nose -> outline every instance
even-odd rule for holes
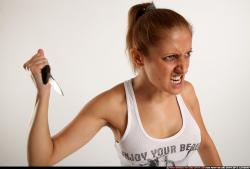
[[[184,58],[186,57],[183,57],[179,58],[179,60],[175,69],[175,72],[179,74],[186,74],[188,71],[189,63],[188,59]]]

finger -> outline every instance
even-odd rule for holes
[[[34,55],[30,60],[30,61],[34,61],[32,60],[39,58],[44,58],[44,55],[40,53],[38,53]]]
[[[43,61],[45,62],[40,62],[39,64],[35,65],[33,65],[27,68],[33,73],[31,74],[37,74],[42,71],[40,70],[47,65],[49,65],[47,61]]]
[[[23,65],[24,69],[28,69],[26,68],[29,67],[33,62],[39,60],[37,59],[41,59],[45,57],[43,56],[45,55],[37,54],[35,55]]]
[[[26,71],[28,69],[28,65],[30,65],[30,61],[26,61],[28,62],[24,63],[23,67]]]
[[[28,72],[29,71],[31,67],[30,66],[26,66],[25,68]]]
[[[43,68],[47,65],[49,65],[48,62],[45,62],[41,63],[38,65],[40,70],[41,69]]]
[[[47,59],[42,59],[40,60],[39,60],[33,63],[36,65],[39,65],[41,63],[48,63]]]
[[[32,56],[32,58],[25,63],[24,62],[23,68],[26,69],[27,69],[28,65],[31,66],[29,64],[35,60],[35,59],[39,58],[43,58],[44,56],[44,50],[42,49],[38,49],[37,53],[36,54]]]
[[[24,62],[23,67],[26,71],[26,63],[25,64]]]
[[[28,65],[30,65],[29,62],[26,62],[23,66],[24,69],[27,70],[28,70]]]
[[[36,60],[35,58],[33,62],[32,60],[32,64],[36,64],[37,62],[48,61],[47,58],[37,58]]]
[[[44,52],[43,49],[38,49],[38,52],[37,53],[44,56]]]
[[[32,59],[34,56],[33,57],[23,64],[23,68],[26,69],[27,69],[27,66],[31,63]]]
[[[27,69],[30,70],[32,67],[32,69],[36,67],[40,68],[41,63],[42,65],[45,64],[49,64],[47,59],[45,58],[42,59],[40,59],[31,63],[27,65]]]

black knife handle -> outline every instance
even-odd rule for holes
[[[46,85],[48,82],[51,75],[50,72],[50,67],[51,66],[47,65],[41,69],[41,71],[43,83],[44,84]]]

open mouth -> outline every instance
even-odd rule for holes
[[[176,85],[180,84],[183,78],[183,75],[176,75],[178,76],[174,75],[176,76],[172,76],[170,80],[172,81],[170,82]]]

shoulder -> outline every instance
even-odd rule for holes
[[[126,99],[124,86],[123,83],[120,83],[107,90],[102,93],[98,96],[100,100],[102,100],[108,104],[111,105],[115,106],[115,107],[121,104],[123,104]]]
[[[196,93],[194,87],[189,81],[185,81],[184,84],[183,91],[182,89],[181,95],[188,108],[192,110],[191,111],[197,108],[198,105],[199,107],[198,99],[196,95]]]
[[[86,107],[90,106],[93,111],[89,112],[92,113],[104,119],[108,122],[110,117],[118,112],[121,112],[126,111],[126,99],[124,87],[123,83],[120,83],[103,92],[97,95],[86,104]]]
[[[191,82],[185,80],[184,82],[184,86],[181,94],[186,95],[194,94],[194,87]]]

